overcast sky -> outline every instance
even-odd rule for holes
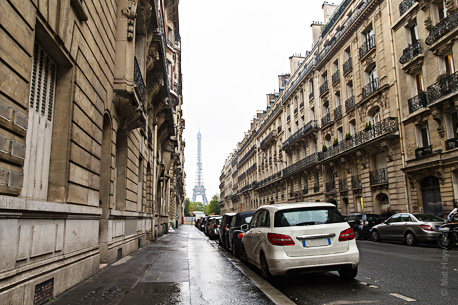
[[[314,21],[323,21],[322,1],[300,0],[181,0],[179,7],[180,32],[182,45],[183,105],[183,115],[186,121],[184,136],[186,142],[185,155],[186,187],[186,197],[192,199],[195,182],[197,159],[197,134],[200,129],[202,136],[202,163],[204,184],[208,201],[216,194],[219,196],[219,178],[226,159],[250,128],[250,122],[258,110],[266,110],[266,94],[278,91],[278,75],[290,72],[289,57],[295,54],[302,54],[311,49],[312,41],[310,24]],[[335,0],[336,5],[342,1]],[[196,201],[202,201],[200,196]]]

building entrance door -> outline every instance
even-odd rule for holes
[[[423,206],[424,213],[435,214],[442,214],[442,206],[440,190],[439,182],[438,178],[433,176],[429,176],[421,181],[421,190],[422,194]]]

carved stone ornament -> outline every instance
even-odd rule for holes
[[[122,14],[128,19],[127,22],[127,39],[128,41],[132,41],[134,36],[134,24],[137,14],[137,2],[134,0],[128,0],[128,6],[126,9],[122,9]]]
[[[455,9],[455,1],[453,0],[445,0],[445,6],[448,11],[451,11]]]
[[[431,30],[433,27],[432,23],[432,19],[430,17],[426,17],[424,20],[424,24],[426,29],[430,31],[431,31]]]
[[[386,157],[387,157],[389,161],[393,161],[393,156],[391,148],[389,144],[385,141],[384,141],[380,144],[386,151]]]
[[[146,65],[146,74],[147,74],[154,69],[154,66],[157,61],[159,61],[160,57],[160,54],[156,45],[150,45],[148,49],[148,53]]]

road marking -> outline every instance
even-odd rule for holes
[[[398,298],[402,299],[409,302],[413,302],[417,301],[417,300],[407,297],[397,293],[390,293],[390,295],[391,295]]]

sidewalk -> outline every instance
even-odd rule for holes
[[[170,233],[147,245],[106,268],[96,275],[59,296],[51,304],[194,304],[275,304],[260,289],[214,246],[207,239],[202,233],[192,226],[188,225],[181,225],[175,233]]]

